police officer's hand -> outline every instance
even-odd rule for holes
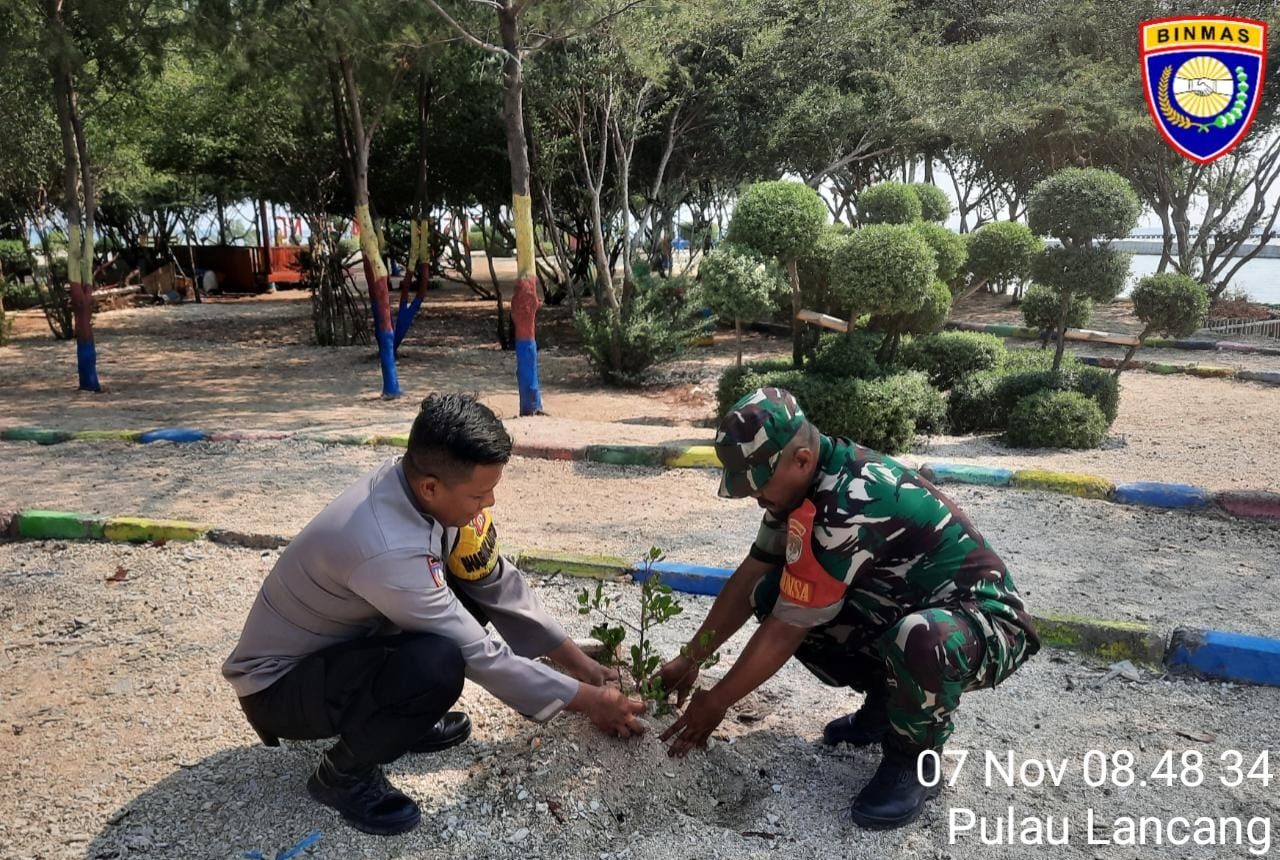
[[[690,693],[699,674],[699,667],[693,659],[685,655],[681,655],[665,663],[660,669],[657,676],[661,682],[663,689],[668,693],[675,692],[677,696],[676,708],[681,707]]]
[[[582,683],[578,694],[570,704],[570,709],[583,712],[603,733],[624,738],[642,735],[647,727],[636,718],[645,711],[645,705],[640,701],[628,698],[617,688],[610,686],[593,686]]]
[[[667,753],[673,757],[684,757],[693,747],[704,747],[712,733],[724,719],[727,708],[721,704],[714,691],[698,690],[693,695],[686,711],[660,736],[660,740],[665,742],[672,739]]]

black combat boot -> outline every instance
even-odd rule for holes
[[[419,824],[421,813],[416,803],[389,783],[379,765],[363,765],[344,770],[334,765],[334,760],[343,761],[348,757],[336,748],[325,754],[316,770],[309,779],[307,785],[308,791],[315,800],[338,811],[346,822],[357,829],[375,835],[392,835],[408,832]],[[337,746],[345,746],[340,740]]]
[[[426,735],[409,748],[410,753],[429,753],[442,751],[462,743],[468,739],[471,733],[471,721],[465,713],[453,711],[447,713],[430,729]]]
[[[834,746],[843,742],[858,747],[865,746],[880,742],[890,727],[887,709],[888,694],[882,687],[876,687],[868,692],[862,706],[854,713],[843,716],[828,723],[823,731],[823,744]]]
[[[917,773],[917,758],[924,749],[904,744],[891,734],[883,741],[884,758],[872,778],[856,797],[851,808],[851,816],[854,823],[867,829],[892,829],[908,824],[919,816],[926,802],[940,793],[940,782],[937,770],[937,758],[929,755],[920,761],[920,772],[927,783],[939,783],[930,787],[922,785]]]

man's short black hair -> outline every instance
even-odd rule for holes
[[[449,484],[467,480],[474,466],[504,464],[510,460],[513,442],[501,421],[491,409],[478,401],[474,395],[458,393],[433,393],[423,400],[410,432],[404,461],[410,474],[417,477],[435,476]]]

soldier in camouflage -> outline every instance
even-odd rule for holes
[[[876,773],[851,804],[852,820],[864,827],[892,829],[914,820],[937,790],[936,757],[920,754],[941,749],[949,736],[962,693],[999,684],[1040,648],[1035,628],[1004,563],[956,505],[927,480],[895,460],[845,439],[826,436],[809,423],[790,392],[768,387],[747,395],[723,418],[715,445],[724,470],[720,496],[755,498],[765,510],[760,531],[748,555],[725,586],[700,629],[681,654],[661,668],[660,679],[684,701],[696,678],[698,661],[728,639],[754,614],[761,624],[733,667],[716,686],[695,693],[683,715],[662,736],[677,757],[705,743],[730,706],[772,676],[792,655],[828,685],[850,687],[866,695],[861,709],[826,725],[824,743],[881,744],[884,756]]]

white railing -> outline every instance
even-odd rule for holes
[[[1256,320],[1234,319],[1226,320],[1213,320],[1207,323],[1206,329],[1220,333],[1238,334],[1267,337],[1280,339],[1280,319]]]

